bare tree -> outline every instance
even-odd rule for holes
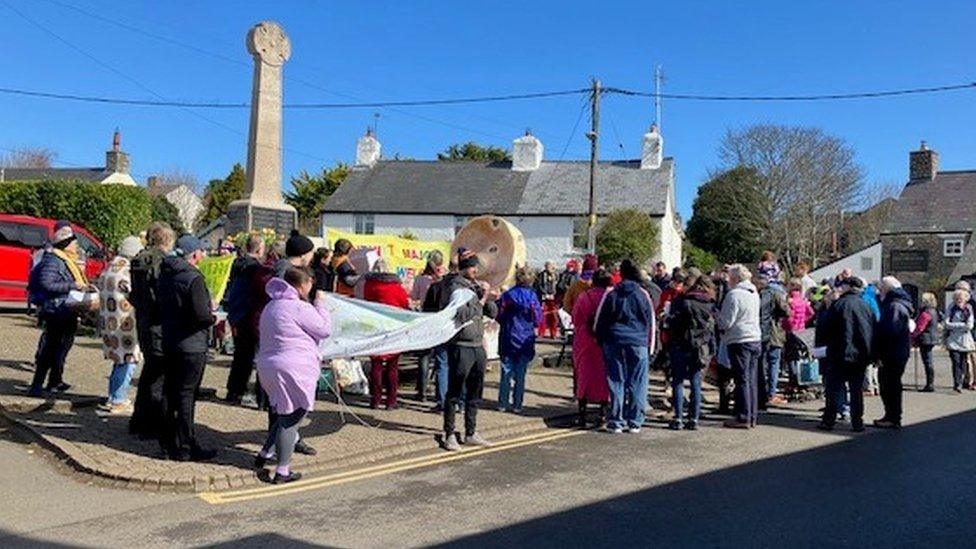
[[[57,157],[57,153],[51,149],[42,147],[20,147],[0,156],[0,166],[8,168],[50,168]]]
[[[818,128],[771,125],[753,125],[745,128],[727,131],[719,150],[720,157],[726,167],[745,166],[755,169],[760,177],[759,190],[766,200],[756,207],[766,208],[763,212],[766,221],[761,240],[778,253],[789,269],[801,259],[815,264],[829,256],[833,231],[844,214],[855,207],[862,195],[864,171],[855,161],[853,149],[840,138],[828,135]]]
[[[193,192],[199,195],[201,188],[200,182],[194,174],[181,168],[169,168],[156,174],[158,184],[165,185],[185,185],[190,188]]]

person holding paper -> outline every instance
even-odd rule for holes
[[[69,299],[70,292],[87,290],[90,286],[78,261],[79,257],[78,243],[69,221],[57,221],[50,248],[44,252],[39,263],[32,270],[29,277],[28,292],[30,302],[38,307],[38,318],[43,330],[37,347],[35,372],[28,394],[35,397],[41,397],[44,390],[60,392],[66,392],[72,386],[63,381],[63,373],[66,357],[73,344],[78,324],[78,313],[77,304],[82,302]]]

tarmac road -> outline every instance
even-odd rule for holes
[[[339,482],[314,484],[301,491],[228,494],[229,503],[211,503],[193,494],[163,495],[98,488],[70,478],[8,434],[0,437],[0,483],[4,492],[0,518],[0,547],[37,545],[150,547],[182,545],[396,547],[440,544],[478,546],[592,546],[629,545],[736,547],[932,546],[937,545],[976,546],[969,526],[976,515],[976,394],[950,395],[944,388],[935,394],[905,393],[909,425],[897,432],[872,430],[857,436],[842,429],[826,434],[813,429],[816,406],[773,411],[761,418],[760,428],[746,432],[721,429],[713,417],[697,432],[670,432],[657,423],[636,436],[554,430],[539,439],[447,461],[438,455],[396,467],[355,473]],[[866,419],[880,417],[880,399],[870,398]]]

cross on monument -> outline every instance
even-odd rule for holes
[[[281,26],[275,22],[263,21],[254,26],[247,35],[246,45],[254,60],[254,67],[246,175],[245,198],[233,202],[229,205],[227,215],[227,234],[256,229],[273,228],[280,234],[288,234],[297,224],[296,210],[283,201],[281,188],[282,174],[282,65],[289,59],[291,52],[290,41]]]

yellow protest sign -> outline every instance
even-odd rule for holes
[[[378,255],[386,260],[391,269],[403,279],[413,278],[422,273],[430,253],[436,250],[441,252],[446,259],[450,256],[451,241],[426,241],[407,239],[390,235],[362,235],[335,230],[330,228],[326,232],[326,239],[331,248],[337,240],[344,238],[352,242],[355,248],[365,248],[374,250]]]
[[[205,283],[213,301],[217,304],[221,302],[227,287],[233,262],[236,257],[233,255],[225,255],[221,256],[208,256],[201,260],[197,266],[205,278]]]

